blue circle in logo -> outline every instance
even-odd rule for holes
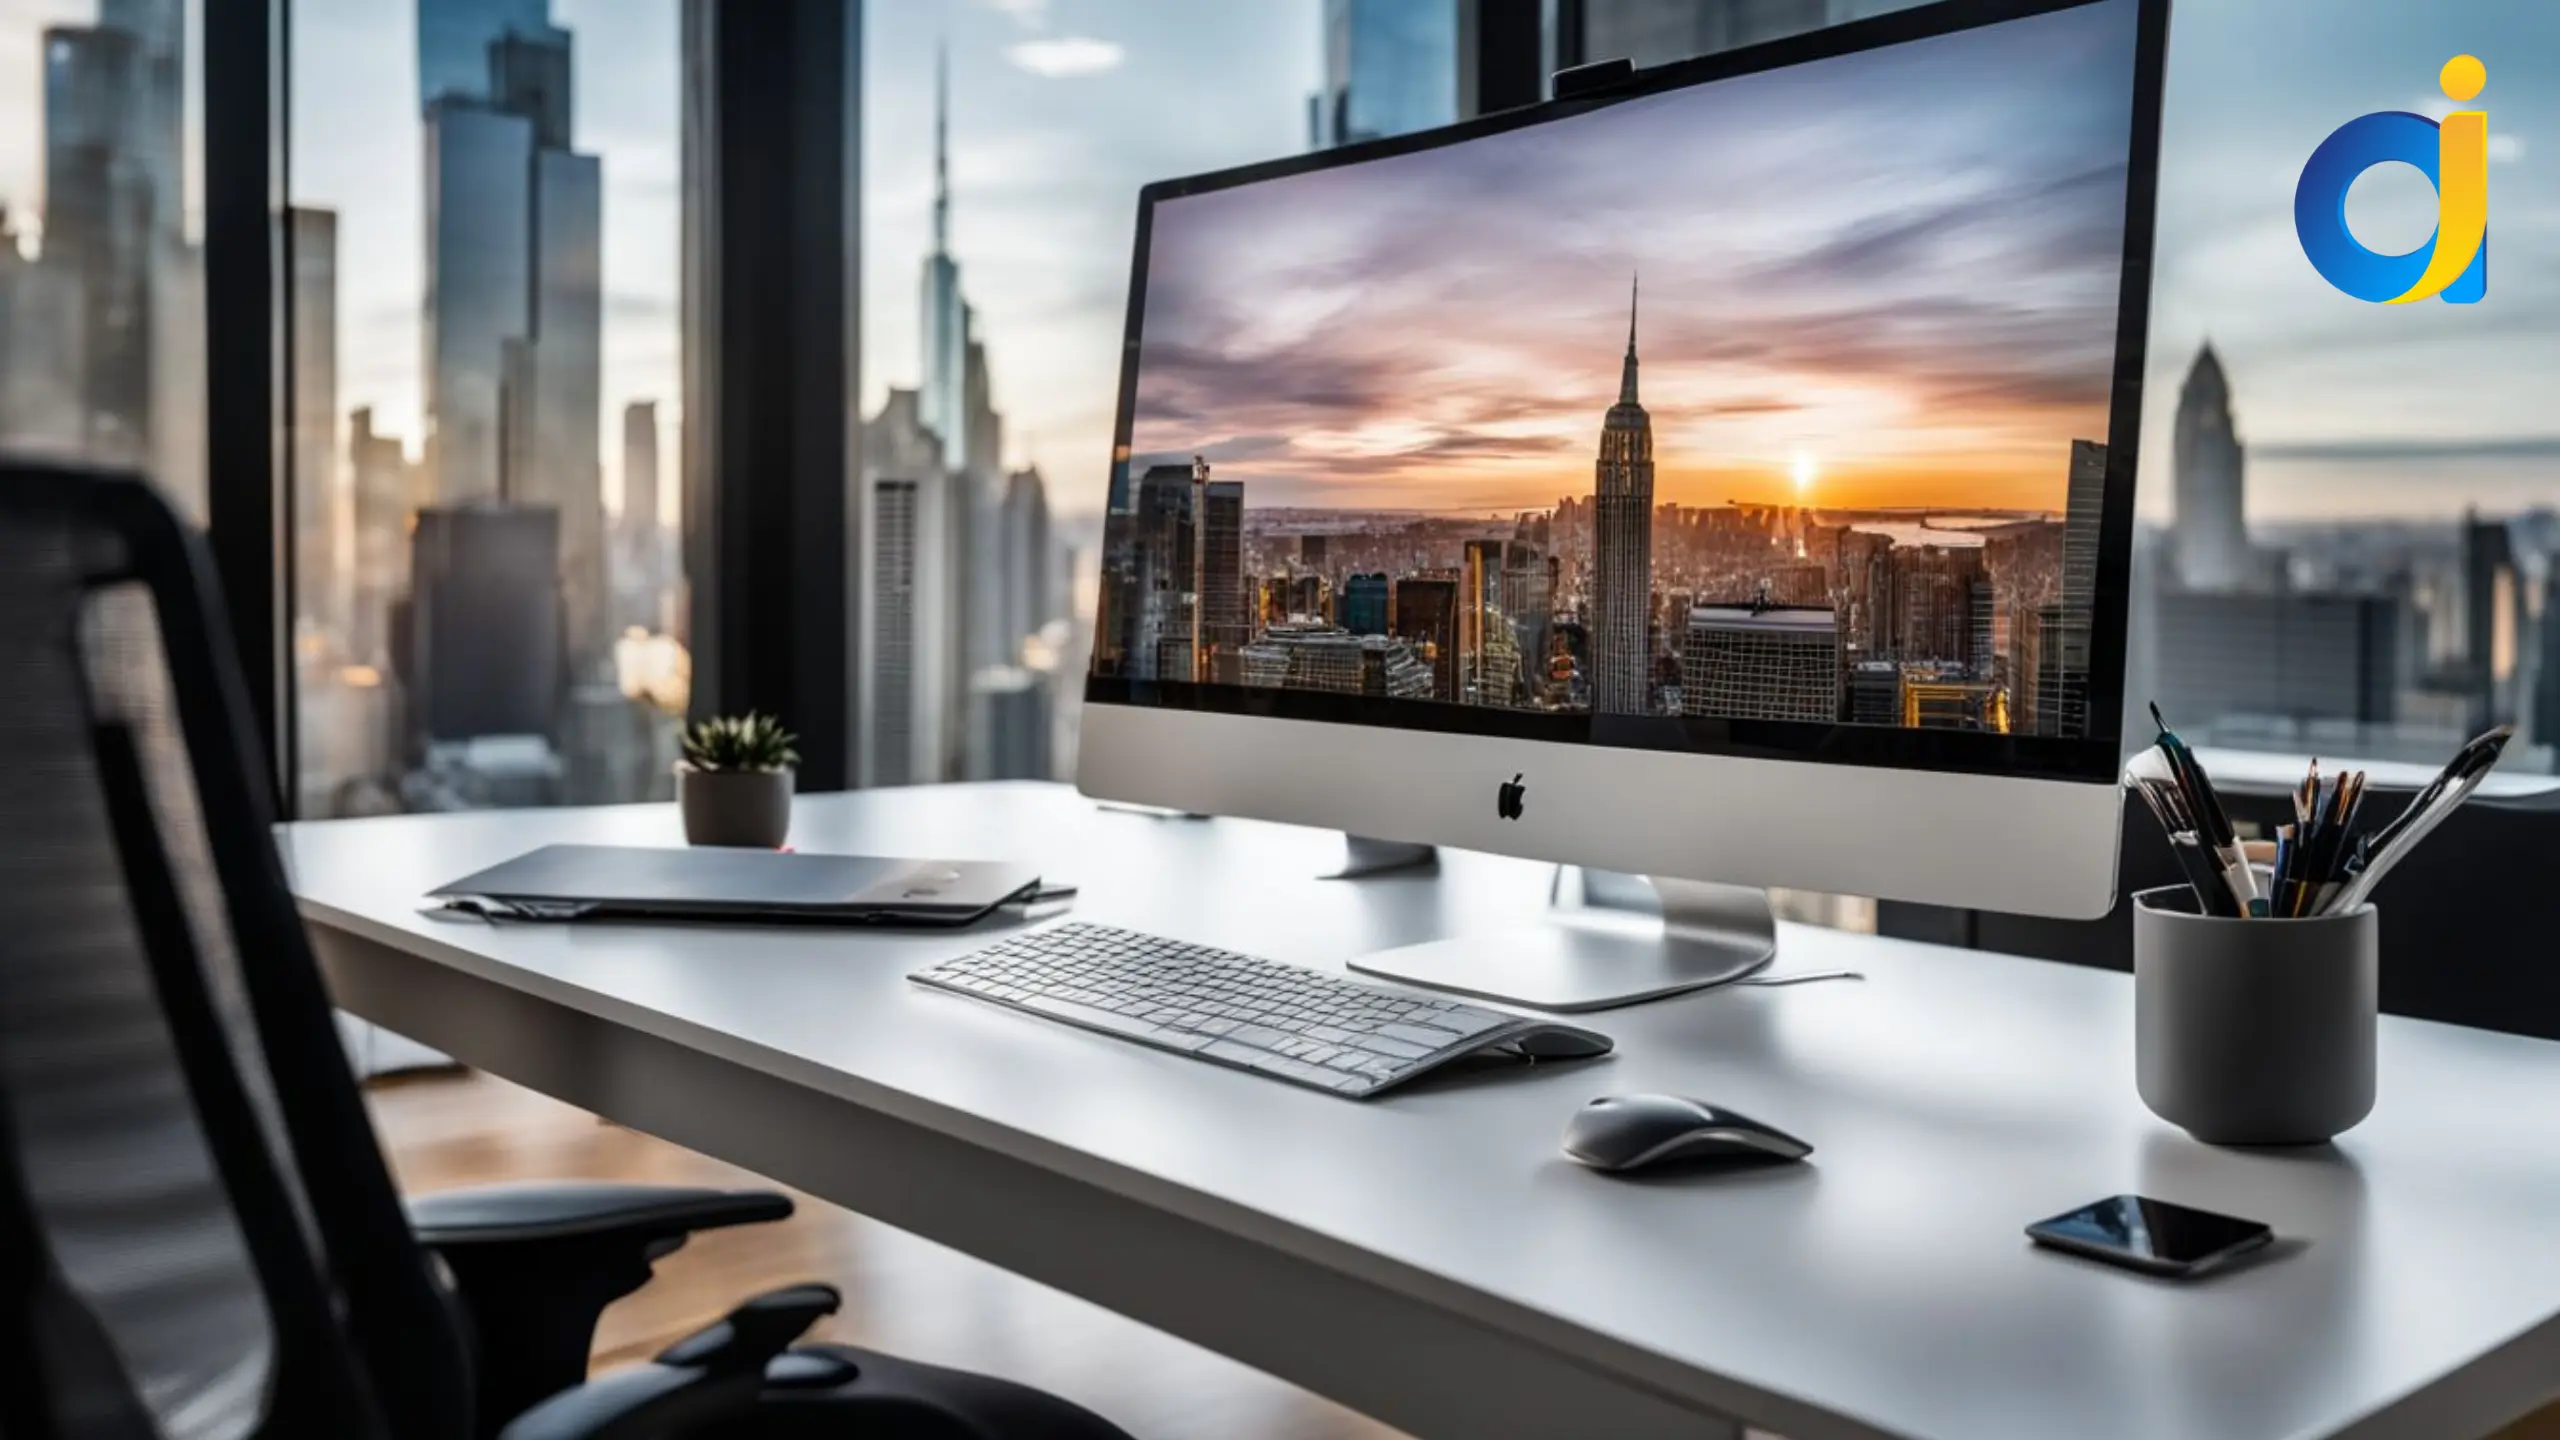
[[[2324,279],[2349,296],[2369,302],[2387,302],[2411,290],[2425,274],[2437,242],[2436,235],[2407,255],[2386,255],[2369,250],[2349,230],[2345,213],[2346,195],[2356,180],[2374,165],[2396,161],[2416,166],[2433,186],[2439,184],[2439,125],[2423,116],[2397,111],[2366,114],[2337,129],[2315,151],[2301,173],[2294,204],[2298,237],[2305,254]]]

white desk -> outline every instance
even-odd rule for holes
[[[2560,1046],[2410,1021],[2384,1022],[2380,1108],[2331,1152],[2256,1155],[2205,1148],[2148,1116],[2132,1091],[2130,983],[2111,973],[1789,927],[1781,966],[1861,968],[1871,981],[1704,995],[1597,1016],[1621,1047],[1610,1060],[1424,1084],[1370,1103],[1342,1100],[913,987],[905,972],[1001,934],[488,923],[420,914],[429,887],[548,840],[676,843],[672,809],[641,808],[305,823],[281,839],[340,1001],[356,1013],[534,1088],[781,1180],[1213,1347],[1429,1438],[1712,1436],[1729,1416],[1803,1440],[1885,1436],[1953,1440],[2283,1440],[2481,1435],[2560,1390]],[[1360,950],[1520,922],[1544,902],[1544,868],[1457,855],[1439,875],[1319,882],[1339,841],[1307,830],[1102,812],[1063,789],[1017,784],[804,799],[792,838],[801,849],[1025,857],[1084,887],[1075,914],[1327,967]],[[1555,1148],[1569,1114],[1600,1092],[1691,1092],[1770,1120],[1818,1146],[1808,1166],[1625,1181],[1581,1171]],[[2276,1260],[2183,1288],[2029,1249],[2023,1223],[2120,1189],[2267,1219],[2286,1240]]]

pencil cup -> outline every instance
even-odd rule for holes
[[[2369,903],[2343,915],[2301,919],[2235,919],[2200,915],[2192,889],[2174,885],[2134,896],[2137,1087],[2151,1111],[2208,1144],[2293,1145],[2325,1142],[2364,1120],[2375,1100],[2378,957],[2376,911]]]

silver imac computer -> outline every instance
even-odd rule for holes
[[[1632,76],[1614,87],[1411,136],[1149,186],[1141,196],[1078,782],[1093,797],[1516,855],[1652,879],[1662,917],[1643,926],[1584,918],[1354,958],[1360,971],[1552,1009],[1591,1009],[1736,979],[1769,960],[1771,885],[2059,917],[2101,916],[2115,896],[2125,629],[2167,0],[1955,0]]]

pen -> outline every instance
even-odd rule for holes
[[[2348,867],[2348,877],[2327,913],[2344,913],[2363,903],[2383,877],[2462,803],[2494,767],[2515,730],[2512,725],[2500,725],[2467,744],[2391,824],[2364,838]]]
[[[2250,913],[2261,898],[2257,890],[2255,877],[2239,847],[2235,830],[2200,763],[2180,738],[2169,730],[2155,702],[2150,708],[2159,730],[2158,744],[2174,768],[2189,811],[2199,823],[2197,833],[2218,868],[2242,914]]]
[[[2236,900],[2218,864],[2197,834],[2192,830],[2172,832],[2169,837],[2170,848],[2189,884],[2197,895],[2200,913],[2217,918],[2246,918],[2248,913]]]
[[[2373,836],[2373,858],[2377,860],[2399,842],[2400,836],[2417,823],[2437,799],[2464,776],[2482,774],[2498,760],[2515,727],[2502,724],[2467,743],[2392,822]]]
[[[2164,753],[2155,745],[2139,753],[2127,762],[2123,781],[2147,803],[2166,834],[2196,830],[2196,821],[2186,812],[2174,770]]]

